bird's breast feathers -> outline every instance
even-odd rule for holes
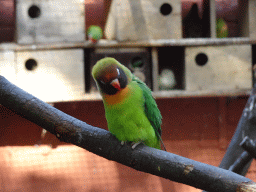
[[[119,140],[128,141],[136,141],[145,140],[148,138],[154,138],[155,134],[154,130],[145,114],[143,93],[139,86],[138,86],[136,82],[131,82],[135,84],[132,86],[127,86],[127,90],[123,90],[124,92],[117,93],[120,95],[111,96],[107,96],[104,100],[105,107],[106,113],[106,117],[108,124],[108,128],[110,132],[116,136]],[[122,102],[118,102],[119,99]]]
[[[118,92],[117,94],[113,95],[108,95],[106,94],[102,95],[103,97],[104,104],[111,108],[115,106],[113,105],[121,105],[128,100],[133,99],[137,100],[139,99],[141,100],[143,96],[143,94],[136,82],[133,82],[125,88]]]

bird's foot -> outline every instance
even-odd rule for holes
[[[134,142],[132,142],[132,149],[134,149],[141,143],[143,142],[141,141],[140,141],[136,143]]]
[[[126,143],[126,141],[121,141],[121,145],[127,144]]]

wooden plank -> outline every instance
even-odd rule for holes
[[[218,46],[196,47],[189,47],[185,49],[185,70],[186,90],[190,91],[205,90],[215,90],[250,89],[252,88],[252,59],[251,49],[252,49],[250,45],[233,45],[229,46]]]
[[[73,42],[63,42],[35,44],[26,45],[22,45],[14,43],[0,43],[0,51],[8,50],[19,51],[24,51],[45,50],[61,49],[78,48],[103,48],[134,47],[154,47],[177,46],[185,46],[189,47],[194,46],[210,46],[217,45],[215,46],[224,45],[229,45],[252,44],[256,44],[256,40],[248,38],[227,38],[223,39],[217,38],[198,38],[194,39],[189,39],[160,39],[156,40],[138,41],[119,42],[114,40],[109,40],[101,39],[97,44],[93,44],[89,41]]]
[[[49,0],[45,1],[37,0],[16,0],[16,39],[18,43],[26,44],[41,43],[57,42],[72,41],[85,41],[85,5],[84,1],[78,0]]]
[[[106,38],[110,40],[129,41],[133,41],[153,39],[178,39],[182,37],[181,14],[181,0],[160,0],[156,1],[152,0],[138,0],[140,1],[125,0],[121,1],[113,0],[110,9],[107,22],[105,28],[105,32]]]

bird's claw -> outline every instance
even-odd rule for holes
[[[141,143],[143,142],[141,141],[137,142],[132,142],[131,145],[132,149],[134,149]],[[121,145],[125,145],[126,143],[126,141],[121,141]]]
[[[121,141],[121,145],[124,145],[126,142],[125,141]]]
[[[132,149],[134,149],[141,143],[143,142],[140,141],[136,143],[134,142],[132,142]]]

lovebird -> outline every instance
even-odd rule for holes
[[[159,77],[159,84],[160,90],[169,90],[174,88],[176,84],[176,81],[174,72],[170,69],[163,69]]]
[[[160,112],[150,90],[145,83],[140,80],[126,67],[113,58],[109,57],[105,57],[97,62],[93,67],[92,71],[92,75],[97,85],[97,87],[103,99],[104,109],[109,131],[123,144],[126,142],[132,142],[132,148],[134,149],[140,142],[150,147],[161,149],[161,141],[165,150],[166,150],[161,138],[161,129],[162,117]]]
[[[91,25],[88,29],[87,32],[88,38],[92,43],[96,43],[97,41],[103,37],[103,32],[100,26],[95,25]]]
[[[229,32],[228,30],[228,26],[224,19],[222,18],[218,18],[216,22],[216,34],[217,38],[223,38],[228,37]]]

